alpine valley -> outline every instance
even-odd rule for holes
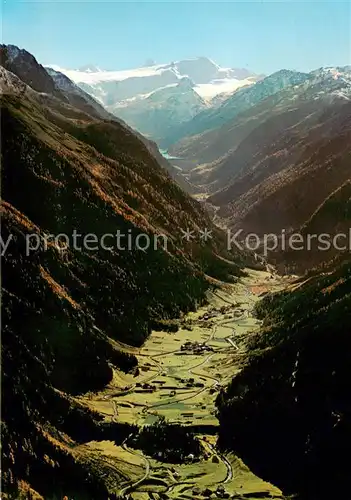
[[[90,64],[75,70],[39,63],[34,55],[14,45],[0,45],[2,198],[1,207],[2,299],[2,498],[14,500],[127,500],[214,499],[346,500],[350,495],[348,454],[351,444],[351,274],[350,249],[340,237],[351,234],[351,66],[320,68],[307,72],[283,69],[265,76],[245,69],[223,68],[205,56],[161,64],[149,60],[141,69],[105,70]],[[281,242],[296,233],[311,244],[296,251]],[[320,250],[320,234],[328,235],[334,244]],[[267,247],[267,234],[279,236],[279,245]],[[249,234],[256,236],[256,248],[244,244]],[[241,235],[233,245],[233,233]]]

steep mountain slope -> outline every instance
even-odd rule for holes
[[[71,105],[86,112],[91,115],[97,117],[111,120],[112,118],[111,114],[106,111],[100,104],[87,93],[82,90],[67,77],[63,74],[50,68],[46,68],[47,73],[51,76],[56,85],[64,94],[68,99]],[[18,72],[14,72],[19,76]]]
[[[342,264],[338,263],[323,272],[319,270],[306,281],[297,283],[291,289],[273,296],[267,296],[259,305],[257,312],[263,323],[262,329],[251,346],[252,354],[245,369],[231,381],[227,389],[220,394],[217,401],[219,411],[220,431],[219,443],[222,449],[235,449],[256,472],[280,485],[286,492],[295,493],[299,499],[314,500],[345,498],[349,495],[349,477],[347,457],[351,442],[350,371],[351,361],[350,354],[351,350],[349,329],[351,318],[351,267],[349,262]]]
[[[308,252],[304,251],[294,251],[292,248],[280,249],[268,253],[269,260],[283,270],[308,271],[311,266],[325,265],[332,261],[337,257],[341,255],[346,255],[350,250],[351,197],[351,182],[348,178],[340,187],[338,187],[326,197],[307,221],[303,223],[299,230],[304,242],[304,247],[309,247]]]
[[[22,85],[25,83],[43,94],[51,93],[66,103],[96,118],[117,121],[132,132],[135,133],[125,122],[108,111],[98,102],[86,92],[79,87],[64,74],[51,68],[44,69],[37,61],[34,56],[25,50],[12,45],[1,45],[1,56],[2,66],[10,72],[6,74],[2,72],[2,81],[4,86],[5,79],[11,79],[11,73],[17,75],[20,79],[11,83],[14,85]],[[179,173],[160,153],[157,144],[140,134],[138,134],[139,139],[142,140],[150,152],[155,158],[171,175],[181,187],[185,188],[189,193],[191,190],[189,184]],[[45,101],[45,95],[40,96]]]
[[[241,170],[235,175],[229,186],[210,197],[210,202],[221,207],[219,212],[233,229],[242,229],[243,233],[254,232],[260,235],[271,233],[279,234],[283,229],[288,233],[299,231],[331,194],[350,179],[349,164],[351,152],[351,105],[347,99],[332,99],[330,106],[323,106],[323,102],[304,106],[302,115],[296,110],[268,120],[244,140],[231,157],[232,165]],[[222,165],[223,171],[228,164],[227,176],[232,170],[228,161]],[[337,228],[338,221],[336,217],[334,232]],[[312,265],[307,260],[304,265]],[[221,182],[225,182],[224,175]]]
[[[53,92],[38,93],[5,69],[1,67],[2,121],[2,241],[7,243],[2,259],[3,311],[2,349],[4,406],[3,410],[3,489],[12,498],[20,498],[19,488],[28,483],[46,498],[67,494],[76,498],[107,498],[108,494],[103,478],[106,465],[89,460],[77,449],[77,443],[102,437],[105,429],[98,417],[73,403],[69,395],[100,388],[111,379],[114,369],[133,370],[137,360],[120,343],[140,345],[149,333],[151,323],[175,317],[203,300],[209,282],[205,275],[226,276],[240,273],[239,267],[226,261],[225,238],[217,229],[212,243],[206,245],[197,240],[186,244],[181,229],[199,230],[212,225],[198,203],[187,196],[158,164],[144,143],[130,130],[117,121],[101,120],[69,104],[69,96],[58,90],[52,79],[44,88]],[[122,441],[125,431],[116,424],[113,436]],[[40,81],[32,65],[30,72],[32,81]],[[167,244],[163,237],[155,246],[155,235],[165,235]],[[116,482],[123,476],[116,470]],[[152,243],[148,248],[145,243],[149,238]]]
[[[34,90],[43,94],[48,94],[56,97],[66,103],[87,113],[96,118],[113,119],[113,116],[109,113],[97,102],[88,94],[82,90],[72,82],[64,75],[51,69],[46,69],[38,63],[34,56],[25,50],[12,45],[1,45],[0,52],[0,60],[1,66],[19,77],[19,81],[24,83]]]
[[[51,77],[47,73],[43,66],[39,65],[33,55],[29,53],[25,50],[13,45],[6,45],[0,44],[0,64],[11,72],[19,76],[22,81],[38,92],[42,92],[54,95],[59,98],[64,98],[63,94],[60,91]]]
[[[249,109],[268,97],[291,85],[297,85],[303,82],[309,78],[308,74],[285,70],[281,70],[259,81],[251,86],[240,89],[235,92],[228,98],[212,109],[205,110],[197,115],[190,121],[181,125],[164,138],[161,145],[169,148],[170,153],[176,156],[185,156],[189,157],[196,156],[197,152],[201,149],[201,145],[197,146],[198,141],[202,144],[206,143],[206,138],[202,140],[201,134],[210,130],[216,129],[233,119],[241,113]],[[184,138],[184,142],[180,140]],[[193,141],[195,145],[192,146]]]
[[[309,143],[318,141],[324,138],[331,138],[337,136],[339,129],[343,130],[345,118],[350,103],[344,99],[330,97],[326,100],[313,100],[309,102],[297,103],[294,108],[282,109],[278,115],[274,113],[244,138],[235,150],[229,154],[208,173],[206,181],[212,183],[211,189],[224,188],[221,194],[217,193],[213,197],[223,197],[227,203],[234,199],[230,192],[236,181],[246,176],[251,180],[250,188],[275,172],[279,172],[303,159],[303,154]]]

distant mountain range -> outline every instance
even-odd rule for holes
[[[236,147],[237,142],[241,140],[241,136],[238,132],[236,124],[244,120],[246,115],[253,117],[247,120],[249,126],[252,131],[257,125],[257,119],[262,121],[273,112],[277,114],[286,106],[294,107],[296,100],[303,104],[312,100],[326,101],[331,96],[346,101],[350,96],[350,86],[351,70],[349,66],[342,68],[321,68],[310,73],[303,73],[287,70],[281,70],[266,77],[251,87],[238,90],[222,102],[218,106],[203,112],[187,123],[179,127],[178,136],[183,139],[178,140],[173,136],[173,143],[169,148],[172,154],[194,160],[199,164],[208,163],[220,158]]]
[[[213,61],[205,57],[199,57],[193,59],[142,67],[128,70],[106,71],[92,65],[86,65],[77,70],[64,69],[54,65],[49,66],[67,75],[71,80],[87,89],[103,104],[109,106],[130,98],[152,92],[171,84],[177,84],[182,78],[187,77],[193,82],[195,91],[203,98],[210,98],[224,92],[230,92],[244,85],[252,83],[261,77],[250,71],[245,69],[222,68]]]
[[[106,108],[148,137],[159,142],[181,123],[189,121],[200,112],[211,106],[211,100],[219,95],[224,96],[243,86],[251,85],[262,77],[244,69],[222,68],[206,57],[199,58],[121,71],[105,71],[91,65],[75,70],[64,69],[53,65],[52,69],[64,74],[77,84],[81,88],[92,96]]]
[[[242,88],[231,94],[221,101],[217,101],[214,105],[198,114],[193,119],[174,128],[169,136],[165,135],[161,145],[169,147],[183,138],[185,138],[185,143],[188,147],[188,137],[195,136],[210,130],[216,130],[236,116],[268,97],[291,85],[297,85],[303,82],[308,76],[304,73],[287,70],[281,70],[262,79],[252,86]],[[207,146],[206,142],[200,141],[203,145]],[[176,150],[177,146],[170,148]]]

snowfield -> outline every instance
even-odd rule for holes
[[[89,86],[97,91],[99,100],[103,100],[102,96],[109,93],[103,91],[107,84],[114,82],[117,84],[129,80],[135,90],[135,94],[126,96],[121,84],[121,93],[119,101],[132,98],[139,94],[148,95],[154,91],[172,85],[176,85],[181,78],[188,77],[194,82],[194,90],[203,98],[210,99],[219,94],[232,92],[245,85],[252,85],[257,79],[256,75],[243,69],[222,68],[210,59],[202,57],[165,64],[160,64],[127,70],[113,71],[105,71],[93,66],[87,66],[85,70],[73,70],[62,68],[56,65],[48,65],[53,69],[62,73],[79,85],[85,83],[84,90]],[[152,84],[147,86],[146,82]],[[145,87],[149,87],[145,92]]]
[[[169,71],[169,66],[162,65],[119,71],[106,71],[100,70],[96,72],[92,72],[91,70],[84,71],[63,69],[56,65],[50,65],[51,68],[64,74],[69,78],[76,83],[98,84],[99,83],[109,81],[122,81],[131,78],[142,78],[160,75],[165,71]]]
[[[194,88],[197,93],[202,97],[206,99],[212,99],[216,96],[220,94],[229,94],[242,87],[248,85],[252,85],[254,82],[251,77],[244,79],[240,80],[234,79],[222,79],[214,80],[210,83],[204,84],[199,84]]]
[[[202,57],[163,64],[154,64],[134,69],[114,71],[107,71],[91,65],[75,70],[67,69],[54,65],[46,68],[49,73],[53,70],[67,76],[74,83],[100,103],[109,111],[125,121],[141,133],[157,141],[172,129],[189,120],[206,108],[217,105],[214,99],[218,96],[226,97],[241,87],[253,84],[261,78],[245,69],[222,68],[209,58]]]

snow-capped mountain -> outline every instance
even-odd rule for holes
[[[233,91],[242,86],[251,84],[261,77],[244,69],[222,68],[206,57],[199,58],[137,68],[129,70],[117,71],[104,71],[90,64],[77,70],[64,69],[51,64],[50,67],[65,74],[73,81],[90,93],[103,104],[109,106],[126,99],[142,94],[149,93],[171,84],[176,84],[181,78],[188,76],[195,84],[195,91],[202,97],[209,98],[224,92]]]
[[[90,64],[77,70],[68,70],[52,65],[52,69],[64,74],[86,92],[96,99],[109,111],[121,118],[142,133],[156,140],[165,133],[165,126],[169,129],[191,119],[199,112],[209,107],[212,99],[221,94],[229,94],[241,87],[251,85],[261,78],[245,69],[222,68],[210,59],[203,57],[179,61],[166,64],[151,65],[129,70],[117,71],[106,71]]]
[[[318,85],[320,89],[316,97],[328,94],[344,98],[350,100],[351,98],[351,66],[345,66],[343,67],[323,67],[313,71],[310,73],[311,77],[311,87],[313,91]]]

